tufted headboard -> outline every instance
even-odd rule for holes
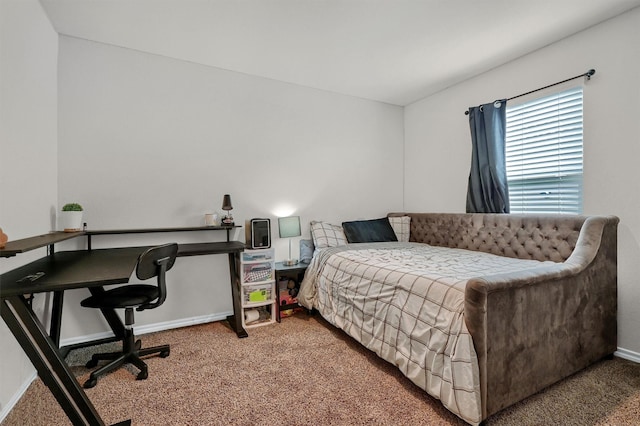
[[[481,251],[504,256],[544,261],[565,262],[573,252],[586,216],[567,215],[507,214],[467,214],[445,213],[389,213],[388,216],[411,216],[410,241],[424,243],[432,245]]]

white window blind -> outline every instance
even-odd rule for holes
[[[583,136],[582,88],[579,87],[512,107],[507,106],[506,117],[506,165],[511,213],[582,213]]]

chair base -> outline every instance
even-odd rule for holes
[[[109,363],[95,370],[91,373],[89,378],[83,385],[84,388],[93,388],[97,383],[98,376],[99,376],[117,369],[126,363],[131,364],[140,370],[135,380],[145,380],[148,376],[148,369],[146,364],[140,357],[154,354],[158,354],[163,358],[168,357],[170,353],[170,345],[164,345],[141,349],[141,340],[134,341],[135,338],[131,329],[125,329],[125,334],[123,342],[123,350],[118,352],[101,353],[95,354],[92,357],[86,364],[86,368],[92,368],[98,365],[98,362],[102,360],[112,360]]]

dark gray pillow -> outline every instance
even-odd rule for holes
[[[396,235],[389,221],[386,217],[378,219],[343,222],[342,225],[343,229],[348,242],[353,243],[378,242],[397,241]]]

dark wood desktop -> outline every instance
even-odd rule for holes
[[[64,290],[87,287],[93,294],[103,291],[105,285],[127,283],[134,270],[138,256],[148,247],[138,247],[99,249],[90,249],[92,235],[135,233],[227,230],[227,241],[202,243],[179,244],[178,256],[217,254],[228,254],[233,301],[234,314],[226,318],[239,337],[246,337],[247,333],[242,326],[239,290],[239,258],[245,244],[235,241],[229,241],[229,232],[232,227],[192,227],[107,231],[87,231],[71,233],[58,232],[7,243],[6,247],[0,250],[0,257],[8,257],[34,249],[48,246],[48,255],[40,259],[0,275],[0,313],[3,319],[35,367],[40,377],[56,398],[71,421],[75,425],[104,425],[103,421],[69,369],[64,359],[69,349],[122,339],[124,325],[114,310],[101,310],[114,333],[114,337],[61,348],[59,344]],[[30,299],[33,294],[53,291],[52,318],[49,335],[31,308]],[[88,250],[54,252],[54,244],[72,238],[88,236]],[[117,425],[129,425],[131,420],[125,420]]]

